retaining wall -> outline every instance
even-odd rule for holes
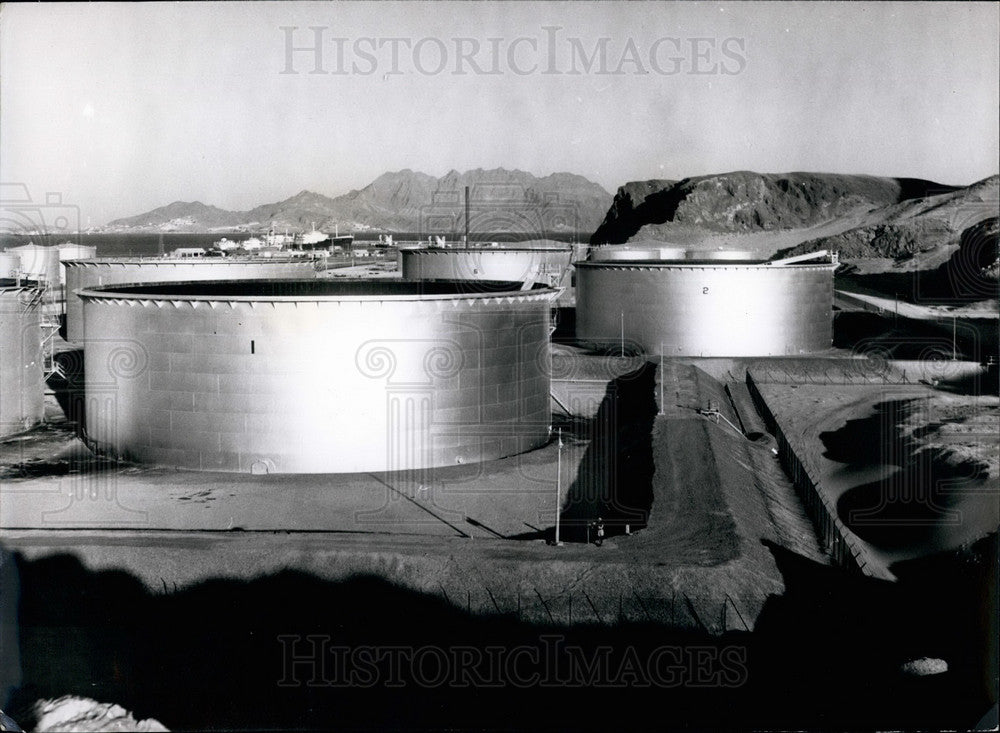
[[[877,562],[867,546],[840,519],[833,501],[820,489],[819,470],[811,464],[807,452],[786,436],[779,423],[777,417],[766,403],[751,373],[747,370],[746,383],[752,399],[769,430],[776,438],[781,463],[791,479],[817,531],[823,546],[841,567],[858,571],[868,576],[886,579],[894,579],[892,575],[881,563]]]

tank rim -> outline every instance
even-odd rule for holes
[[[61,261],[61,265],[77,267],[108,265],[121,265],[144,264],[148,265],[167,264],[201,265],[242,264],[259,264],[278,263],[285,264],[299,262],[310,264],[322,257],[298,256],[286,256],[275,257],[232,256],[220,257],[191,257],[187,258],[171,257],[108,257],[67,259]]]
[[[795,263],[787,265],[775,266],[766,260],[743,261],[737,260],[637,260],[583,260],[572,263],[577,267],[591,268],[640,270],[647,269],[653,270],[670,269],[756,269],[776,271],[799,270],[833,270],[837,266],[832,263]]]
[[[319,279],[284,279],[280,280],[253,279],[249,280],[211,280],[156,283],[119,283],[111,285],[78,289],[73,291],[79,298],[89,301],[175,302],[258,303],[272,303],[396,302],[501,301],[552,301],[561,294],[562,289],[537,284],[530,291],[513,288],[484,292],[465,290],[473,283],[478,286],[517,284],[504,281],[436,280],[430,282],[452,284],[458,292],[439,294],[406,293],[402,294],[307,294],[289,295],[205,293],[189,294],[123,292],[124,289],[141,287],[164,288],[179,286],[209,287],[216,285],[244,284],[258,287],[266,282],[287,285],[295,283],[340,285],[338,281]],[[385,280],[359,280],[355,282],[384,284]],[[417,287],[421,281],[398,281]]]

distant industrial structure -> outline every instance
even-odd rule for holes
[[[30,281],[20,281],[0,277],[0,437],[30,429],[41,422],[44,416],[44,393],[41,312],[43,290]]]
[[[549,338],[551,302],[560,291],[539,285],[524,290],[521,282],[403,281],[338,281],[314,279],[214,281],[95,287],[79,292],[86,328],[85,386],[88,402],[85,431],[93,449],[133,461],[202,470],[263,473],[328,473],[412,470],[495,459],[538,447],[548,440],[550,420]]]
[[[316,276],[315,263],[311,258],[299,256],[251,257],[111,257],[64,260],[66,284],[66,337],[68,341],[79,343],[84,337],[82,318],[83,310],[82,303],[75,290],[124,283],[146,283],[241,279],[298,279]]]
[[[743,258],[750,253],[737,253],[741,259],[733,260],[717,251],[685,253],[683,258],[661,260],[643,256],[622,260],[609,248],[590,261],[576,263],[577,339],[598,346],[638,347],[647,353],[671,356],[767,356],[800,354],[826,350],[833,345],[833,276],[837,259],[825,252],[770,262]]]

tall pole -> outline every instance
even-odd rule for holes
[[[624,315],[622,310],[621,314],[620,349],[620,356],[624,358]]]
[[[470,208],[470,187],[465,185],[465,248],[469,250]]]
[[[664,414],[664,366],[663,343],[661,341],[659,378],[660,386],[660,407],[659,414]]]
[[[557,475],[557,492],[555,530],[555,546],[561,546],[560,535],[560,522],[561,500],[561,452],[562,448],[561,431],[561,427],[558,431]]]

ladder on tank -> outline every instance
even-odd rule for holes
[[[66,375],[59,363],[55,359],[55,338],[61,327],[59,316],[53,312],[57,302],[52,296],[53,291],[46,279],[40,277],[37,281],[37,287],[32,289],[29,296],[22,300],[22,315],[26,315],[31,308],[37,308],[39,312],[39,322],[41,333],[41,355],[43,379],[47,382],[51,376],[57,375],[65,379]]]

